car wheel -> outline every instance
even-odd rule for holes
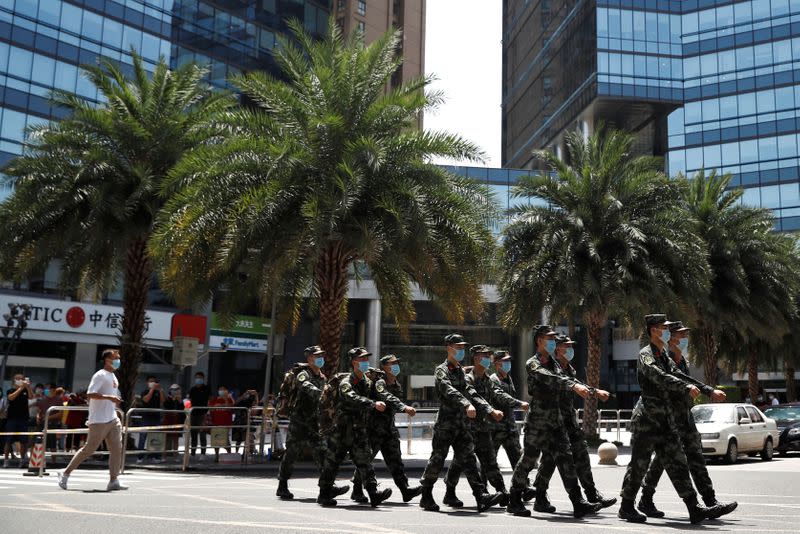
[[[729,440],[729,442],[725,459],[726,463],[733,464],[737,462],[738,458],[738,445],[735,439]]]
[[[771,461],[773,458],[773,447],[772,438],[767,438],[767,439],[761,452],[761,457],[763,461]]]

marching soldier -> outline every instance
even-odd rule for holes
[[[466,376],[467,383],[473,387],[479,396],[495,408],[490,419],[481,414],[467,424],[475,444],[475,452],[480,464],[482,474],[502,496],[499,504],[504,507],[509,503],[504,481],[497,462],[497,449],[492,440],[493,423],[501,422],[504,417],[504,410],[511,413],[512,421],[514,408],[527,409],[528,404],[505,393],[496,383],[491,380],[487,372],[491,365],[492,352],[486,345],[476,345],[469,348],[473,358],[474,367]],[[461,466],[457,461],[453,461],[448,470],[445,480],[447,492],[443,503],[459,509],[464,504],[456,497],[455,490],[462,471]]]
[[[522,505],[521,496],[527,486],[528,476],[540,450],[543,457],[551,454],[573,505],[574,517],[579,518],[599,510],[602,505],[589,503],[583,499],[578,483],[565,422],[560,409],[560,392],[573,392],[586,399],[590,394],[589,389],[563,373],[554,358],[556,343],[555,339],[556,333],[549,325],[542,325],[535,328],[534,339],[537,349],[536,354],[525,363],[528,373],[528,390],[531,397],[531,403],[526,420],[523,456],[516,466],[513,473],[508,512],[518,516],[528,516],[532,513]]]
[[[691,414],[692,398],[685,392],[676,392],[669,395],[671,402],[676,426],[687,460],[692,479],[706,506],[713,507],[718,505],[722,506],[722,516],[737,509],[738,502],[718,503],[703,455],[701,438]],[[679,373],[686,377],[691,377],[686,358],[688,354],[688,333],[690,329],[684,326],[682,322],[678,321],[672,323],[669,328],[671,336],[668,345],[668,353]],[[660,458],[657,453],[649,467],[642,486],[642,494],[638,506],[639,511],[650,517],[661,518],[665,514],[656,508],[652,498],[664,469]],[[724,392],[695,380],[692,382],[699,387],[715,402],[724,402],[726,396]]]
[[[435,421],[431,456],[421,479],[423,490],[420,506],[427,511],[438,511],[439,507],[433,498],[432,489],[439,476],[449,449],[452,445],[454,452],[454,459],[464,470],[475,497],[479,513],[498,503],[503,496],[499,494],[488,495],[479,471],[474,451],[474,443],[467,425],[467,420],[475,419],[479,410],[486,416],[491,416],[495,411],[467,382],[461,363],[464,359],[467,344],[460,334],[451,334],[445,337],[447,360],[435,368],[435,387],[441,404]]]
[[[403,412],[413,417],[417,412],[413,407],[405,405],[400,399],[402,395],[402,390],[396,376],[400,373],[400,360],[394,355],[386,355],[379,360],[382,370],[371,369],[370,376],[373,380],[374,394],[372,398],[386,402],[387,408],[384,412],[374,411],[370,412],[369,419],[369,440],[373,458],[380,451],[397,487],[401,490],[404,502],[408,502],[422,493],[422,486],[409,486],[409,482],[404,470],[401,453],[399,433],[395,425],[395,414]],[[356,470],[353,480],[354,484],[351,499],[357,502],[364,503],[368,500],[363,492],[360,471]]]
[[[279,483],[276,495],[280,498],[286,500],[293,500],[293,495],[288,488],[288,481],[291,477],[297,455],[305,442],[314,452],[314,460],[321,471],[324,448],[324,441],[321,437],[318,430],[318,409],[319,401],[326,379],[321,370],[325,363],[325,351],[319,346],[309,346],[304,351],[307,363],[296,375],[296,396],[293,406],[289,407],[289,416],[290,420],[284,455],[281,461],[278,475]],[[347,492],[348,487],[335,486],[333,490],[337,496]]]
[[[617,502],[617,498],[605,498],[596,488],[592,474],[588,446],[583,432],[577,419],[573,403],[573,393],[568,391],[562,391],[559,395],[560,411],[566,426],[578,479],[586,494],[587,500],[591,503],[598,503],[604,508],[611,506]],[[551,513],[555,512],[555,508],[550,503],[546,496],[549,482],[555,470],[555,463],[552,455],[548,454],[543,456],[534,484],[537,493],[534,510],[541,512]],[[570,363],[574,356],[574,347],[575,342],[565,335],[556,336],[557,345],[555,355],[558,362],[565,375],[580,383],[575,370]],[[592,394],[605,403],[611,395],[606,391],[587,386]]]
[[[636,510],[634,504],[635,498],[647,470],[653,451],[659,456],[678,494],[685,501],[692,523],[698,523],[705,519],[719,517],[723,511],[721,506],[705,507],[698,504],[697,496],[691,482],[687,461],[675,423],[675,416],[689,417],[685,410],[675,415],[671,406],[670,395],[688,394],[694,399],[701,393],[698,387],[676,376],[674,363],[666,356],[666,345],[670,338],[669,323],[664,314],[651,314],[644,316],[649,342],[640,352],[637,367],[638,380],[641,390],[641,397],[634,410],[631,420],[631,457],[624,479],[621,493],[622,501],[618,516],[628,521],[640,523],[646,521],[646,516]]]
[[[391,497],[391,489],[377,490],[377,483],[372,465],[373,455],[369,445],[367,415],[372,411],[384,412],[388,408],[383,401],[375,401],[370,398],[372,383],[366,374],[369,368],[368,357],[372,354],[362,347],[356,347],[348,352],[352,367],[352,372],[343,377],[338,384],[335,408],[335,426],[328,439],[328,446],[325,452],[323,468],[319,480],[320,491],[317,502],[324,507],[336,506],[337,502],[334,498],[333,485],[340,465],[349,452],[360,474],[369,495],[370,504],[374,507]]]

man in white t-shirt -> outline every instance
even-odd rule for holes
[[[118,475],[122,464],[122,426],[116,412],[116,406],[122,402],[118,388],[118,382],[114,374],[115,370],[119,368],[121,360],[118,351],[114,349],[107,349],[102,353],[103,368],[94,374],[89,385],[87,395],[89,402],[89,413],[87,423],[89,429],[85,445],[75,455],[63,473],[58,474],[58,485],[66,491],[70,473],[95,452],[105,439],[109,452],[109,464],[110,480],[107,487],[107,491],[123,490],[128,488],[121,485],[118,479]]]

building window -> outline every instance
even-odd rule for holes
[[[357,27],[359,32],[364,33],[365,31],[365,22],[363,21],[358,21],[358,23]]]
[[[362,16],[366,14],[366,0],[358,0],[357,9],[358,14]]]

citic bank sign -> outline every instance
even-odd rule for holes
[[[122,325],[123,311],[121,307],[51,299],[35,298],[24,296],[2,294],[0,298],[0,310],[8,310],[8,303],[27,303],[31,305],[31,318],[28,323],[28,330],[76,333],[118,337]],[[166,341],[172,340],[172,326],[174,314],[169,312],[146,310],[144,339]],[[205,316],[196,318],[205,321]]]

